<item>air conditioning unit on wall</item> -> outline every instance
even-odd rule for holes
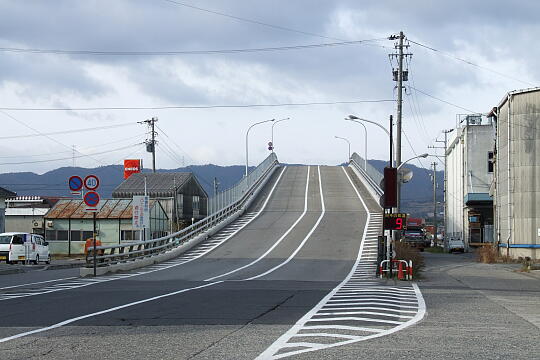
[[[41,228],[43,224],[44,223],[40,220],[33,220],[32,224],[33,226],[33,228]]]

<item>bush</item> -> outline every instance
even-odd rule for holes
[[[412,260],[413,266],[413,277],[417,277],[425,266],[424,259],[422,255],[417,248],[414,248],[407,244],[403,242],[394,242],[394,247],[396,254],[396,259],[410,261],[408,260]]]
[[[491,246],[482,246],[476,250],[476,254],[477,260],[478,262],[490,264],[495,263],[499,259],[499,255],[496,248]]]

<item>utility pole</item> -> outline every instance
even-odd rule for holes
[[[156,159],[155,154],[156,146],[156,142],[155,138],[157,134],[155,130],[155,124],[158,120],[159,119],[153,117],[153,118],[139,122],[138,123],[142,124],[144,123],[148,125],[150,129],[150,134],[151,138],[150,139],[145,141],[146,147],[147,152],[151,152],[152,154],[152,169],[155,174],[156,170],[155,161]]]
[[[433,173],[432,177],[433,185],[433,203],[434,215],[433,219],[434,227],[434,235],[433,233],[434,239],[433,237],[434,245],[437,238],[437,211],[436,190],[437,186],[436,179],[436,168],[437,164],[438,163],[434,162],[432,163],[433,169]]]
[[[391,35],[388,40],[398,40],[395,46],[398,54],[390,54],[390,59],[397,58],[397,69],[392,68],[394,81],[397,82],[397,107],[396,130],[396,152],[395,156],[397,168],[401,165],[401,146],[402,124],[403,87],[403,81],[408,81],[408,70],[403,70],[404,58],[408,56],[412,56],[412,54],[404,53],[404,48],[409,48],[408,44],[404,44],[405,36],[402,31],[397,35]],[[397,194],[397,212],[401,211],[400,210],[401,185],[398,181]]]

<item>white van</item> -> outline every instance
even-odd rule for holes
[[[51,259],[49,251],[48,244],[41,235],[18,232],[14,232],[10,233],[4,233],[0,234],[0,261],[5,260],[9,265],[18,262],[23,262],[26,260],[33,262],[37,265],[41,260],[49,264]]]

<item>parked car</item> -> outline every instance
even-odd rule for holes
[[[41,261],[43,261],[49,264],[51,259],[48,244],[41,235],[18,232],[14,232],[10,233],[4,233],[0,234],[0,261],[4,260],[9,264],[26,261],[27,260],[37,264]]]
[[[464,244],[463,240],[459,239],[455,239],[451,238],[449,241],[449,251],[450,253],[457,252],[464,252]]]

